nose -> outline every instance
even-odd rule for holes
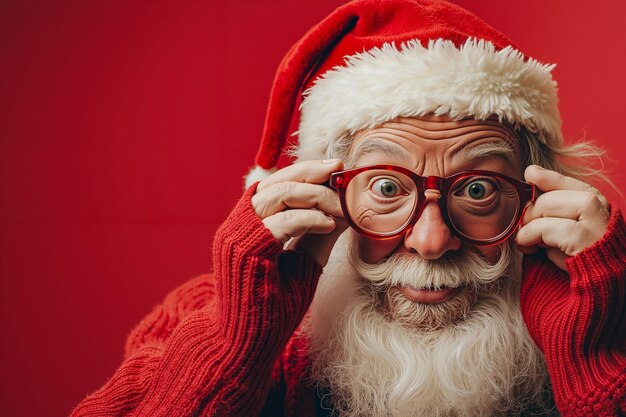
[[[405,248],[410,251],[417,252],[422,258],[431,260],[439,258],[448,251],[453,250],[458,250],[461,245],[460,239],[453,236],[450,230],[443,219],[438,202],[439,194],[427,192],[425,198],[426,198],[425,205],[421,214],[417,221],[405,235],[404,242]]]

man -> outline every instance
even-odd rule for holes
[[[618,415],[626,413],[626,227],[618,209],[584,181],[584,166],[562,164],[560,157],[594,153],[590,146],[566,147],[561,136],[555,84],[548,67],[523,56],[505,37],[468,12],[452,4],[430,0],[358,0],[340,8],[306,34],[287,54],[276,76],[257,165],[248,178],[250,186],[217,233],[213,249],[215,274],[194,279],[176,290],[136,328],[127,343],[127,358],[108,383],[77,406],[72,415],[385,416],[463,416],[555,414],[554,403],[562,415]],[[279,171],[273,169],[285,139],[297,95],[304,90],[296,163]]]

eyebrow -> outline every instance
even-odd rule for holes
[[[505,141],[500,140],[495,142],[486,142],[475,145],[466,146],[460,149],[454,156],[455,160],[457,158],[467,161],[482,159],[495,156],[504,158],[515,167],[519,162],[518,156],[512,145]]]
[[[401,148],[386,141],[382,141],[372,137],[373,138],[368,138],[358,143],[351,153],[349,160],[350,165],[354,163],[364,156],[373,153],[383,153],[388,156],[394,158],[406,158],[407,153],[401,149]]]
[[[465,161],[472,161],[484,159],[491,157],[502,157],[513,166],[519,164],[518,156],[515,150],[511,144],[503,140],[485,142],[475,145],[469,145],[462,147],[459,151],[454,154],[453,158]],[[365,139],[357,144],[350,154],[347,162],[351,166],[361,158],[372,153],[383,153],[392,158],[406,159],[408,153],[398,146],[386,141],[382,141],[374,137]]]

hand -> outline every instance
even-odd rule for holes
[[[334,159],[322,161],[306,161],[289,166],[276,172],[258,184],[256,193],[250,201],[256,213],[275,238],[283,243],[292,238],[297,238],[290,242],[289,248],[309,253],[321,266],[325,265],[336,240],[347,226],[342,213],[338,193],[322,184],[328,181],[331,173],[343,168],[342,160]]]
[[[536,165],[530,165],[525,171],[524,176],[526,181],[534,184],[543,192],[526,211],[522,220],[522,226],[517,233],[516,240],[519,249],[524,253],[534,253],[539,247],[546,248],[547,257],[562,270],[567,271],[565,261],[601,239],[606,232],[609,219],[608,201],[598,190],[583,182],[563,175],[554,171],[547,170]]]

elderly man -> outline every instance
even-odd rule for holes
[[[450,3],[432,0],[358,0],[341,7],[305,35],[288,53],[277,72],[256,167],[248,176],[250,186],[214,238],[214,274],[196,278],[176,290],[137,327],[127,342],[127,358],[108,383],[77,406],[72,415],[206,416],[468,416],[550,414],[614,416],[626,414],[626,227],[618,209],[582,179],[590,172],[574,158],[595,155],[590,145],[565,146],[562,140],[555,85],[548,67],[522,55],[509,40],[472,14]],[[278,171],[274,170],[299,92],[304,91],[295,164]]]

